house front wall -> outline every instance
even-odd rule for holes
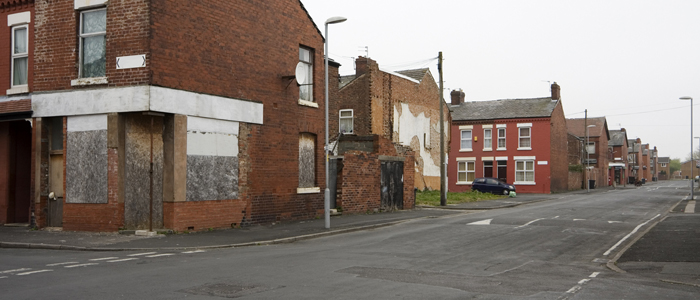
[[[551,193],[551,163],[550,147],[551,127],[549,118],[539,118],[537,119],[520,119],[494,120],[471,122],[453,122],[451,130],[451,143],[448,167],[449,190],[453,192],[463,192],[471,189],[471,181],[459,181],[459,162],[474,164],[474,178],[485,177],[490,162],[492,166],[492,177],[504,178],[507,183],[514,184],[518,193]],[[533,168],[526,171],[532,171],[534,181],[519,181],[516,172],[524,170],[516,170],[516,165],[525,165],[530,162]],[[531,127],[531,147],[519,147],[519,128]],[[471,131],[471,148],[461,148],[462,131]],[[498,129],[505,129],[505,148],[498,148]],[[490,143],[485,143],[484,129],[491,129],[492,138]],[[499,161],[505,164],[505,176],[498,169]]]

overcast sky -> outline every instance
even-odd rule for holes
[[[438,52],[443,51],[444,65],[445,97],[449,103],[449,91],[462,88],[468,101],[543,97],[550,96],[549,82],[557,82],[561,87],[562,102],[567,118],[582,118],[587,108],[589,117],[606,116],[610,130],[625,127],[630,139],[638,138],[659,150],[659,156],[685,159],[690,152],[690,102],[677,99],[683,96],[693,97],[695,109],[700,105],[700,1],[692,0],[577,1],[545,0],[480,1],[452,0],[421,1],[417,0],[301,0],[322,32],[325,20],[335,15],[348,18],[347,22],[329,26],[330,57],[342,64],[341,74],[354,74],[354,58],[365,55],[365,46],[382,69],[399,70],[428,67],[437,81],[438,77],[436,65]],[[700,137],[700,120],[694,117],[694,135]],[[700,109],[694,115],[700,117]],[[699,140],[694,141],[697,150]]]

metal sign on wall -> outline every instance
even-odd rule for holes
[[[145,67],[146,65],[146,56],[147,55],[143,54],[141,55],[137,55],[117,57],[116,60],[116,68],[119,69],[125,69]]]

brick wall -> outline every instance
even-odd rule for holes
[[[163,206],[165,219],[164,220],[165,228],[171,229],[179,232],[186,231],[199,231],[206,230],[210,228],[228,228],[240,226],[246,209],[246,203],[241,200],[217,200],[213,201],[185,202],[165,202]]]
[[[566,122],[561,101],[560,100],[552,112],[550,120],[551,126],[550,132],[551,136],[550,141],[551,147],[550,162],[551,192],[561,192],[569,189],[568,179],[568,167],[569,163],[568,158],[568,151],[567,147],[568,136]]]
[[[78,78],[78,68],[79,50],[78,31],[80,12],[75,10],[73,1],[60,1],[36,0],[34,71],[34,91],[45,91],[71,89],[71,80]],[[125,86],[149,83],[151,62],[148,48],[149,44],[149,13],[148,9],[149,1],[145,0],[108,1],[107,8],[106,54],[106,75],[110,86]],[[138,55],[146,53],[147,59],[146,68],[137,68],[116,70],[116,58],[120,56]]]

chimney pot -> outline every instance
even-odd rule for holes
[[[554,100],[561,100],[560,93],[560,87],[555,81],[551,86],[551,98]]]

